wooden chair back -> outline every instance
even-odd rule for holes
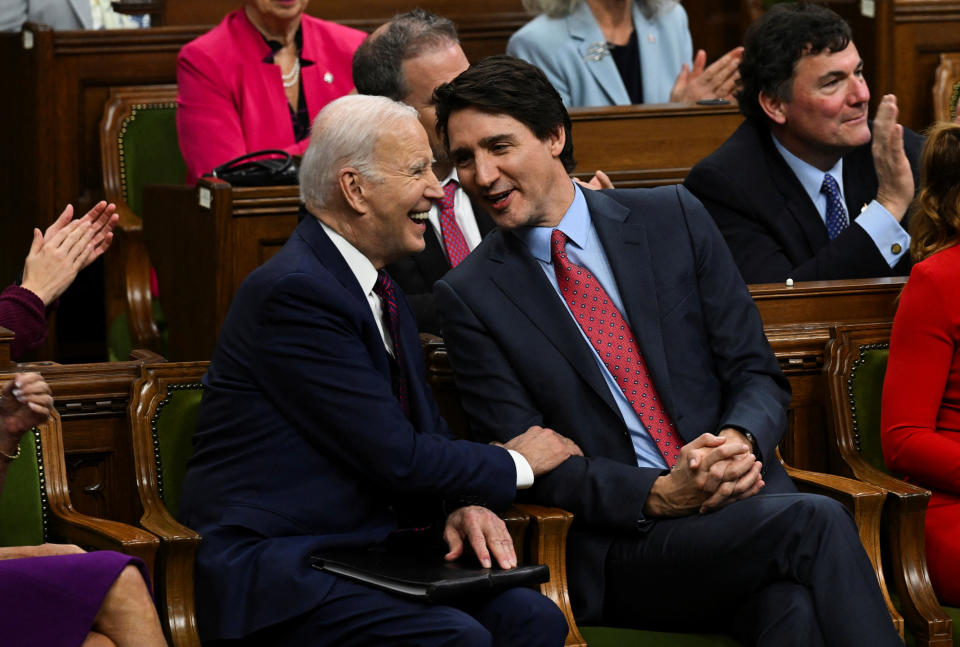
[[[156,591],[161,620],[168,640],[173,647],[200,647],[194,601],[194,561],[196,549],[201,540],[200,535],[177,521],[181,487],[187,461],[192,454],[192,444],[203,387],[201,380],[209,362],[190,362],[149,365],[142,366],[141,378],[134,384],[129,407],[137,487],[143,510],[140,526],[161,538],[155,577]]]
[[[934,116],[936,121],[951,121],[956,117],[957,93],[960,86],[960,52],[940,53],[939,62],[935,72],[935,80],[932,90],[933,98]]]

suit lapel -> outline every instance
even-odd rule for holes
[[[669,371],[660,322],[660,312],[655,269],[652,265],[647,233],[643,224],[629,224],[625,221],[632,214],[628,208],[600,192],[584,191],[592,221],[610,265],[625,310],[624,314],[637,340],[647,366],[666,409],[676,419]],[[635,215],[634,220],[639,223],[643,220]]]
[[[583,2],[566,19],[570,37],[577,41],[577,49],[585,65],[613,105],[629,104],[630,100],[613,58],[606,49],[606,41],[587,3]]]
[[[548,339],[598,395],[616,412],[617,408],[591,350],[538,263],[520,240],[508,232],[504,232],[499,241],[501,247],[493,249],[488,262],[493,264],[490,278],[517,308]]]
[[[323,265],[357,302],[366,323],[361,336],[377,369],[389,383],[391,379],[389,363],[384,345],[365,294],[352,270],[315,217],[307,212],[293,235],[300,235]],[[404,299],[402,310],[410,310]],[[418,340],[415,324],[413,337]],[[398,289],[401,295],[403,291]]]
[[[823,247],[830,241],[827,231],[818,211],[794,173],[775,147],[769,130],[764,127],[756,130],[774,189],[779,193],[786,210],[804,235],[810,253]],[[765,204],[775,204],[780,201],[770,200]]]

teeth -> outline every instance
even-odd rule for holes
[[[429,215],[429,211],[423,211],[425,212],[412,213],[408,216],[412,219],[416,221],[424,221],[428,219]]]

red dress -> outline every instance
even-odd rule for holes
[[[933,492],[926,516],[925,539],[928,564],[933,585],[942,603],[960,607],[960,350],[960,244],[932,255],[914,267],[903,293],[892,330],[889,361],[883,390],[882,443],[886,464],[895,473]]]

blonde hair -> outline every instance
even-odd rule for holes
[[[933,254],[957,243],[960,236],[960,124],[942,122],[930,127],[922,155],[922,171],[921,188],[912,208],[910,217],[911,253],[914,261],[918,262]]]
[[[522,0],[523,5],[527,12],[534,15],[543,13],[552,18],[561,18],[570,14],[585,0]],[[680,0],[634,0],[640,7],[644,15],[648,18],[652,18],[677,4]]]

